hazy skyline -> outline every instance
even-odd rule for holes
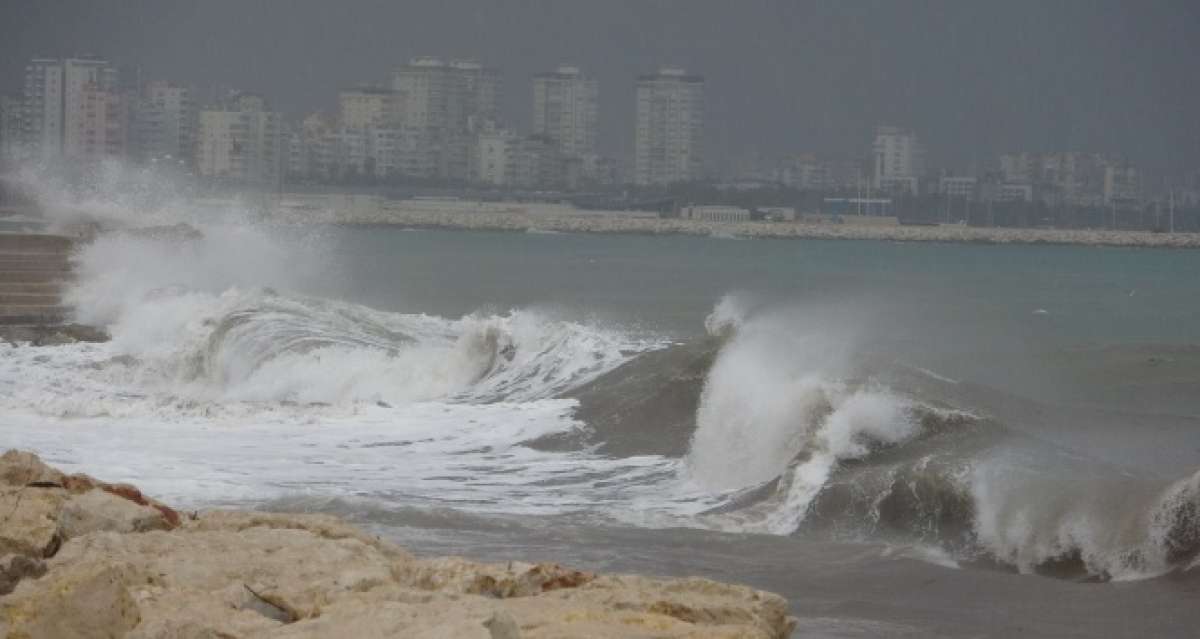
[[[966,169],[987,166],[997,153],[1018,150],[1069,149],[1124,152],[1150,170],[1200,167],[1200,91],[1193,82],[1200,65],[1200,7],[1183,0],[1165,0],[1144,5],[1124,2],[748,2],[511,2],[447,1],[334,3],[321,0],[282,2],[38,2],[19,0],[0,6],[0,90],[10,94],[21,89],[23,67],[30,57],[94,53],[120,64],[141,66],[146,78],[171,80],[204,88],[219,84],[261,92],[287,114],[334,108],[337,89],[366,82],[386,82],[392,68],[417,55],[471,58],[502,68],[506,79],[505,116],[519,130],[530,125],[530,77],[564,62],[578,64],[601,81],[600,149],[615,157],[626,157],[632,146],[634,76],[667,64],[685,67],[707,79],[709,163],[720,167],[755,150],[768,158],[801,151],[863,152],[876,122],[915,128],[929,149],[930,165]]]

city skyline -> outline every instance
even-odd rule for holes
[[[532,76],[566,62],[586,68],[600,83],[599,152],[617,158],[632,157],[634,78],[663,66],[683,66],[707,78],[707,160],[720,167],[756,154],[772,157],[807,151],[828,152],[863,148],[875,124],[890,123],[920,131],[933,166],[964,167],[1009,151],[1067,149],[1122,152],[1152,171],[1200,165],[1200,99],[1186,81],[1200,56],[1200,46],[1188,32],[1198,11],[1187,2],[1161,2],[1135,8],[1118,3],[980,4],[937,3],[919,6],[895,3],[811,4],[753,3],[736,11],[711,3],[637,3],[611,7],[580,3],[410,3],[401,7],[358,5],[344,11],[304,2],[248,6],[214,3],[183,9],[172,3],[59,3],[49,7],[18,1],[1,8],[0,89],[18,92],[24,63],[36,55],[68,56],[87,51],[125,65],[140,65],[145,76],[205,87],[221,84],[262,92],[290,116],[333,107],[338,89],[368,82],[386,82],[391,70],[418,55],[476,59],[502,70],[506,85],[523,88]],[[507,91],[500,112],[517,130],[530,131],[532,112],[528,90]]]

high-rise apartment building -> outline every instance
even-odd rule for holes
[[[582,158],[596,154],[599,86],[597,81],[584,75],[577,66],[561,65],[553,72],[543,73],[533,76],[533,133],[552,141],[564,156],[570,158]]]
[[[879,190],[905,192],[914,195],[918,193],[919,179],[924,171],[924,149],[913,131],[891,126],[877,126],[873,146],[874,167],[873,176],[873,186]]]
[[[387,88],[367,86],[340,90],[339,97],[338,124],[341,128],[358,130],[370,128],[391,128],[399,126],[402,122],[404,105],[403,94]]]
[[[21,159],[22,144],[23,100],[17,96],[0,96],[0,162],[15,162]]]
[[[45,161],[52,160],[88,161],[123,155],[126,148],[127,120],[127,105],[118,89],[117,70],[105,60],[94,58],[53,59],[38,58],[30,61],[26,68],[23,97],[21,146],[24,159]]]
[[[486,125],[498,122],[503,85],[500,71],[474,62],[448,61],[422,56],[395,70],[392,75],[392,89],[403,95],[403,113],[401,124],[413,141],[415,160],[410,163],[416,176],[464,180],[468,177],[474,135]]]
[[[281,177],[283,146],[285,135],[280,114],[268,110],[265,100],[256,94],[242,93],[235,96],[222,105],[200,111],[196,167],[199,175],[240,184],[272,185],[278,183]]]
[[[131,154],[137,161],[181,161],[190,167],[195,161],[198,120],[198,113],[192,92],[189,88],[162,81],[154,81],[145,85],[137,101],[131,120]]]
[[[658,73],[639,77],[637,81],[634,180],[638,185],[662,185],[701,179],[703,172],[702,142],[704,119],[704,79],[700,76],[687,74],[683,69],[663,68]]]

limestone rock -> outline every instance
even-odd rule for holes
[[[15,554],[38,558],[52,556],[59,546],[61,541],[58,528],[58,516],[67,497],[66,492],[60,489],[0,486],[0,554]]]
[[[12,594],[0,600],[0,622],[7,627],[6,637],[43,637],[59,639],[90,639],[96,637],[122,637],[140,623],[138,608],[129,591],[129,584],[139,580],[127,567],[102,559],[78,562],[56,568],[40,579],[23,581]]]
[[[65,538],[71,538],[97,531],[110,531],[126,533],[168,529],[172,526],[161,512],[147,505],[142,505],[104,490],[91,490],[71,497],[62,508],[58,520],[60,534]]]
[[[5,595],[12,591],[21,580],[29,577],[36,578],[42,576],[46,571],[44,560],[23,555],[9,554],[0,557],[0,595]]]
[[[513,561],[505,566],[481,564],[454,557],[447,557],[413,562],[404,566],[402,579],[412,586],[428,590],[483,595],[498,598],[529,596],[561,588],[572,588],[593,581],[595,574],[567,569],[552,563],[534,564]]]
[[[482,564],[459,558],[418,559],[398,547],[327,516],[214,511],[172,524],[154,502],[132,487],[104,484],[83,476],[65,477],[31,457],[11,454],[0,458],[0,507],[7,503],[22,527],[20,536],[0,528],[0,542],[21,558],[0,560],[0,581],[12,574],[19,582],[11,593],[0,597],[0,637],[124,637],[129,639],[308,638],[312,637],[533,639],[556,637],[712,637],[776,639],[788,636],[794,624],[781,597],[745,587],[698,579],[659,579],[630,576],[600,576],[551,564]],[[43,563],[35,557],[48,552],[38,544],[65,539],[55,555]],[[46,483],[32,489],[26,481],[33,476]]]
[[[61,486],[65,475],[59,471],[44,464],[36,455],[25,451],[7,450],[0,458],[0,485],[20,487],[30,484],[53,484]]]
[[[205,511],[198,514],[193,520],[186,523],[187,529],[195,531],[224,531],[237,532],[255,528],[289,530],[302,530],[321,538],[331,540],[353,539],[376,549],[390,558],[412,560],[412,555],[398,546],[366,533],[332,516],[317,514],[282,514],[262,512],[224,511]]]

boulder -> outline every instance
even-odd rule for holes
[[[65,477],[30,456],[7,455],[0,459],[0,476],[14,481],[1,487],[9,499],[21,498],[12,511],[23,532],[6,537],[11,558],[0,559],[0,584],[19,581],[9,594],[0,596],[0,637],[105,637],[191,639],[229,637],[312,638],[329,636],[432,638],[524,639],[558,637],[726,637],[773,639],[788,636],[794,625],[783,599],[773,594],[702,579],[660,579],[631,576],[602,576],[549,563],[482,564],[459,558],[417,558],[402,549],[330,516],[221,511],[203,512],[174,525],[153,502],[132,487],[104,484],[83,476]],[[20,482],[36,476],[39,489]],[[15,472],[5,459],[28,471]],[[56,554],[38,544],[55,544]]]
[[[148,505],[144,505],[104,490],[93,489],[76,495],[72,495],[62,507],[58,517],[58,527],[60,535],[66,539],[82,536],[90,532],[107,531],[126,533],[168,529],[173,526],[160,511]]]
[[[26,555],[9,554],[0,557],[0,595],[5,595],[12,591],[21,580],[28,577],[36,578],[42,576],[46,571],[45,563],[42,559],[30,557]]]
[[[62,539],[59,533],[58,516],[68,496],[65,490],[24,487],[0,486],[0,555],[13,554],[37,558],[51,557],[57,550]]]
[[[91,639],[97,637],[123,637],[139,624],[138,606],[130,591],[130,585],[144,579],[143,575],[136,575],[127,567],[102,558],[88,560],[57,567],[39,579],[23,581],[12,594],[0,599],[0,634],[6,637],[18,637],[68,639]]]
[[[43,463],[36,455],[25,451],[7,450],[0,458],[0,485],[16,487],[21,487],[31,484],[53,484],[58,486],[62,485],[65,475]]]

